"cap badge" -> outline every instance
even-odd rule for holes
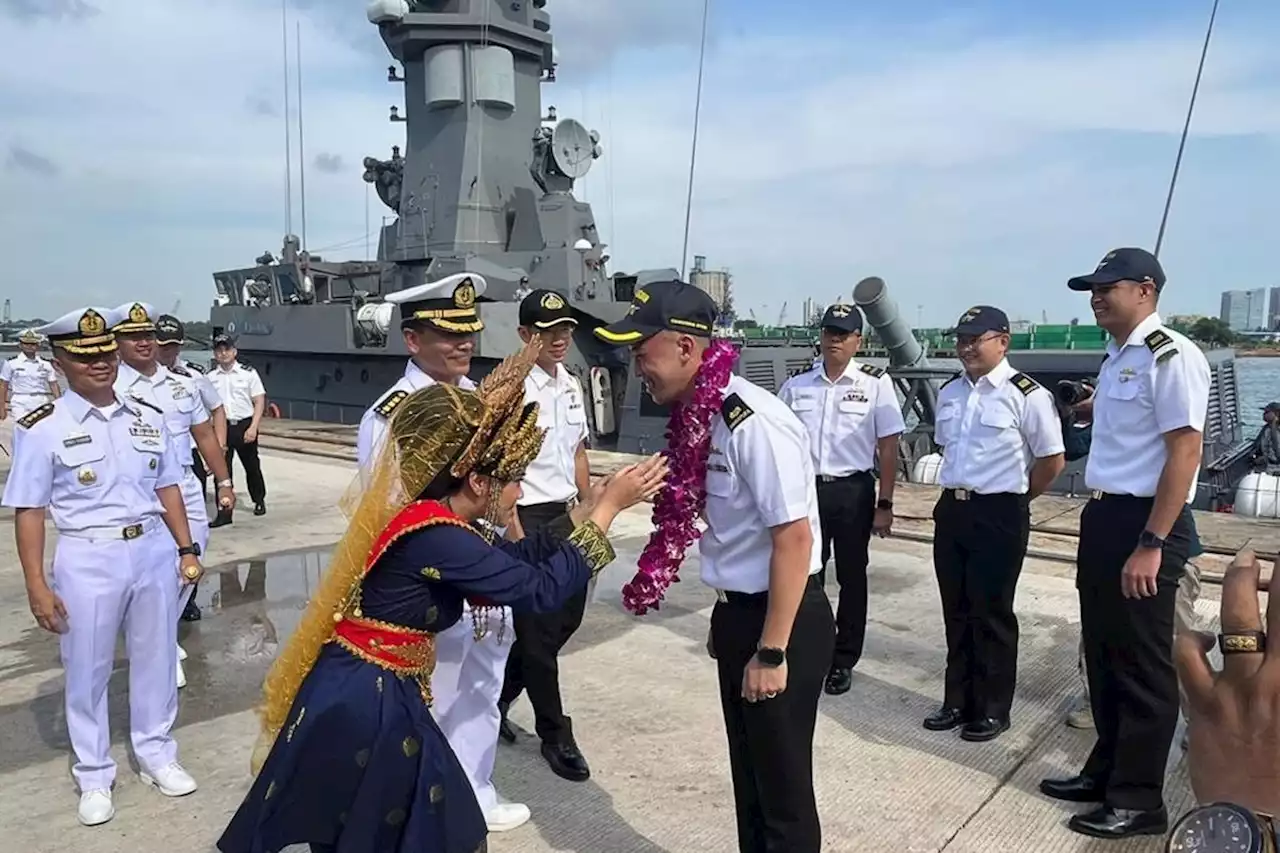
[[[851,306],[840,304],[832,307],[831,312],[834,317],[843,318],[849,316],[851,312]]]
[[[543,296],[540,302],[542,308],[551,311],[561,310],[565,307],[565,303],[562,297],[558,294],[553,292]]]
[[[978,308],[974,307],[965,312],[960,319],[960,323],[966,323],[971,321],[977,317],[980,312]]]
[[[134,305],[130,308],[128,316],[131,323],[146,323],[148,320],[147,312],[143,306],[135,302]]]
[[[465,309],[474,307],[476,300],[476,290],[470,278],[467,278],[455,288],[453,296],[454,303],[457,308]]]
[[[96,336],[102,334],[106,328],[105,320],[96,311],[89,309],[82,316],[79,321],[78,328],[81,335],[88,336]]]

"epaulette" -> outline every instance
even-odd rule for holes
[[[877,379],[881,377],[886,373],[885,369],[871,365],[859,363],[858,368],[862,373]]]
[[[743,422],[755,413],[736,393],[730,393],[724,398],[721,408],[722,417],[730,430],[734,430]]]
[[[939,389],[944,388],[949,384],[957,379],[962,375],[962,371],[958,371],[944,382],[942,384]]]
[[[395,390],[375,405],[374,410],[376,414],[384,418],[389,418],[394,411],[410,394],[406,391],[402,390]]]
[[[1149,350],[1153,352],[1157,364],[1163,363],[1179,352],[1175,346],[1170,346],[1175,342],[1163,329],[1157,329],[1145,337],[1144,341]]]
[[[40,421],[46,418],[53,413],[55,408],[53,403],[46,403],[17,420],[17,425],[25,429],[29,429]]]
[[[1036,389],[1042,387],[1039,383],[1024,373],[1018,372],[1011,377],[1011,381],[1015,386],[1024,396],[1028,396]]]
[[[187,369],[204,375],[208,369],[192,362],[186,362],[182,365]]]
[[[169,370],[173,373],[177,375],[190,378],[191,374],[184,366],[175,363]]]
[[[154,404],[138,396],[130,395],[129,399],[133,402],[151,409],[157,413],[163,415],[163,410]]]

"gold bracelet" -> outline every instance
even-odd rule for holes
[[[575,528],[566,540],[579,548],[590,568],[593,577],[616,558],[616,553],[603,531],[592,520],[586,520]]]

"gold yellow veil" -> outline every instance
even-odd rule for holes
[[[390,440],[384,440],[371,467],[349,487],[340,504],[350,523],[336,546],[327,571],[300,622],[265,677],[260,715],[260,734],[251,759],[252,772],[258,773],[286,719],[299,689],[361,585],[371,547],[388,523],[448,467],[451,475],[460,479],[473,471],[482,471],[503,480],[518,480],[540,449],[543,433],[536,425],[537,405],[523,406],[524,381],[540,353],[539,339],[499,364],[473,392],[446,385],[433,385],[413,393],[397,407],[389,425]]]

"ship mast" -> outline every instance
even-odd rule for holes
[[[688,181],[683,242],[681,257],[681,267],[680,280],[685,281],[692,206],[698,137],[708,26],[710,0],[704,0],[703,9],[700,50],[695,102],[695,107]]]

